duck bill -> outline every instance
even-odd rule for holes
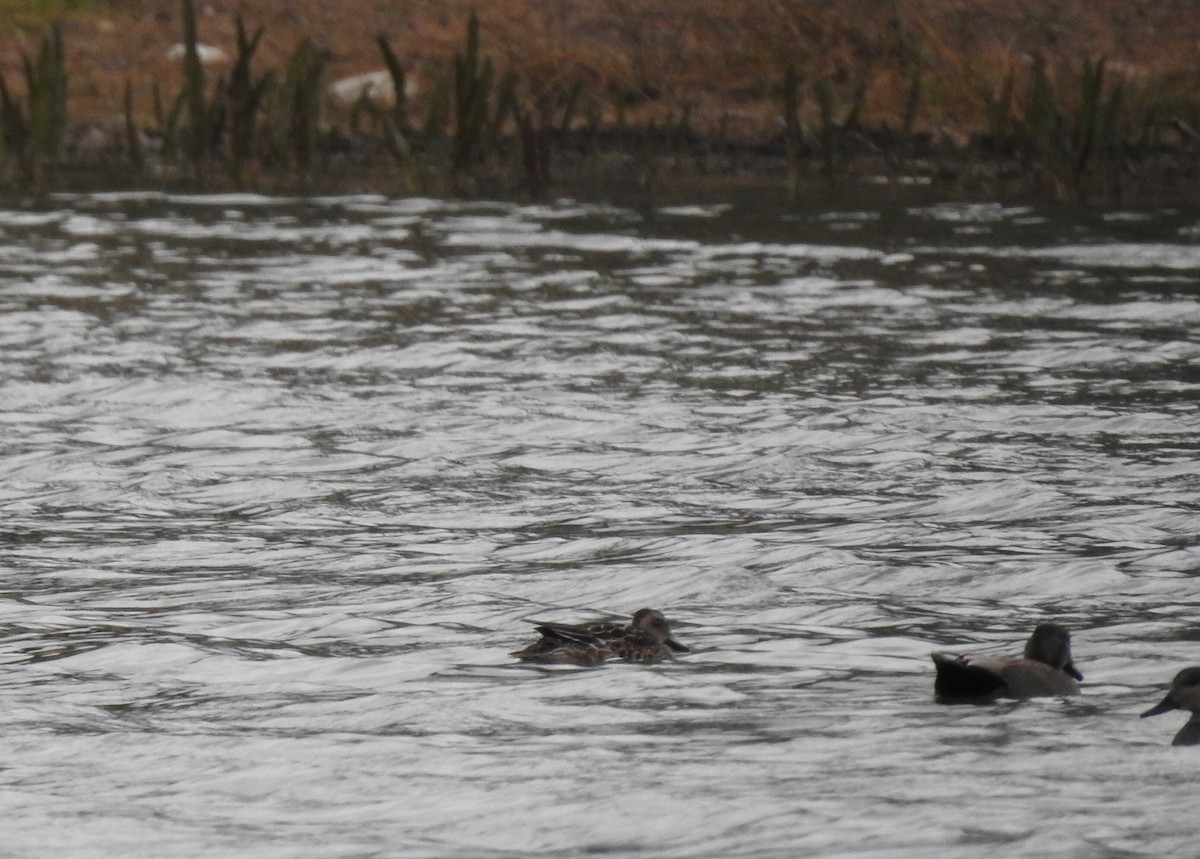
[[[1063,671],[1078,681],[1083,681],[1084,677],[1083,676],[1074,665],[1073,662],[1069,662],[1063,667]]]
[[[1157,715],[1178,709],[1178,704],[1169,693],[1160,703],[1140,715],[1143,718]]]
[[[690,649],[671,638],[667,638],[665,644],[675,652],[690,652]]]

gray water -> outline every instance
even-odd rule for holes
[[[440,857],[1193,856],[1200,830],[1193,785],[1200,751],[1169,746],[1183,713],[1139,720],[1178,668],[1200,662],[1200,214],[1174,211],[1069,212],[982,204],[775,212],[742,207],[537,206],[355,197],[306,200],[148,195],[58,196],[46,204],[0,207],[0,559],[0,855],[19,857]],[[1084,696],[951,708],[933,702],[931,649],[1017,652],[1034,623],[1052,618],[1071,628]],[[645,605],[662,609],[691,653],[666,665],[548,668],[517,664],[508,654],[531,640],[530,618],[578,621],[626,615]]]

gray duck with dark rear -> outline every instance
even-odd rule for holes
[[[1053,623],[1044,623],[1037,626],[1025,646],[1022,658],[935,652],[931,655],[937,671],[935,682],[935,696],[941,703],[987,703],[1003,698],[1020,699],[1038,697],[1070,696],[1079,694],[1082,675],[1074,666],[1070,649],[1070,635],[1064,626]]]

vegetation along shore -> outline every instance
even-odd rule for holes
[[[615,194],[756,185],[795,199],[863,190],[955,196],[1039,197],[1074,202],[1191,201],[1200,193],[1200,19],[1191,0],[715,0],[440,0],[269,3],[264,0],[0,1],[0,188],[16,191],[122,187],[524,196]]]

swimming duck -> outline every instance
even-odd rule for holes
[[[662,613],[653,609],[643,608],[636,612],[629,624],[614,622],[595,622],[578,624],[538,621],[533,621],[542,638],[512,654],[523,661],[591,666],[600,664],[609,658],[638,663],[656,663],[673,657],[673,652],[688,652],[688,648],[671,639],[669,625]]]
[[[988,703],[999,698],[1021,698],[1077,695],[1080,691],[1077,681],[1084,679],[1073,664],[1070,649],[1070,634],[1063,626],[1052,623],[1044,623],[1037,626],[1025,646],[1023,658],[1009,658],[980,655],[933,653],[932,658],[937,670],[934,694],[941,703]]]
[[[1174,678],[1167,694],[1159,704],[1141,714],[1142,718],[1156,715],[1176,709],[1190,710],[1193,714],[1173,739],[1172,745],[1179,746],[1200,744],[1200,667],[1189,667],[1178,672]]]

